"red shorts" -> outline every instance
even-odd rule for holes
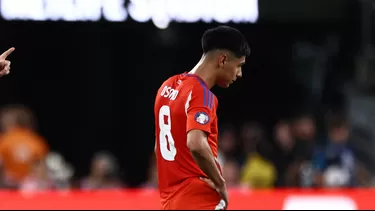
[[[219,203],[221,199],[220,195],[205,182],[197,178],[193,178],[185,181],[181,188],[180,188],[170,197],[162,203],[161,209],[164,210],[214,210]]]

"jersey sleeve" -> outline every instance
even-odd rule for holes
[[[188,96],[188,98],[185,106],[186,110],[187,118],[187,124],[186,126],[187,132],[194,129],[201,130],[207,133],[211,133],[211,124],[214,119],[216,114],[212,112],[215,105],[215,101],[213,93],[206,87],[198,85],[192,89]]]

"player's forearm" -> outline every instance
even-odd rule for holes
[[[197,164],[201,169],[214,183],[216,187],[221,187],[226,183],[221,175],[221,174],[217,165],[211,149],[207,141],[207,137],[205,137],[205,133],[203,136],[198,134],[201,132],[204,133],[203,131],[200,131],[194,134],[188,134],[188,146]]]
[[[210,154],[204,150],[203,149],[200,151],[191,151],[194,158],[197,164],[208,177],[213,181],[216,186],[217,187],[221,187],[223,186],[225,182],[221,175],[219,170],[213,157],[212,153]]]

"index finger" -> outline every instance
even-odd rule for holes
[[[9,49],[2,54],[0,56],[0,60],[4,60],[16,49],[13,47]]]

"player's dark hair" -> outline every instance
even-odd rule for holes
[[[234,54],[238,58],[244,56],[248,56],[250,53],[250,49],[248,44],[243,34],[238,30],[234,28],[227,26],[218,26],[218,27],[207,30],[203,35],[201,41],[203,53],[207,53],[214,50],[228,50]]]

